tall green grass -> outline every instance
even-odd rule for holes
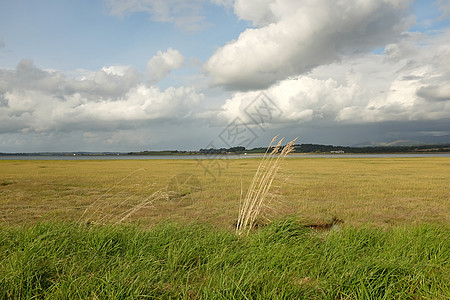
[[[136,226],[119,225],[113,226],[81,226],[74,223],[39,223],[29,227],[16,227],[0,225],[0,298],[5,299],[96,299],[152,298],[177,299],[339,299],[448,299],[450,295],[450,228],[432,225],[395,226],[386,230],[370,227],[343,227],[338,230],[317,232],[303,226],[293,219],[283,219],[240,239],[231,231],[215,229],[206,225],[163,223],[152,228],[143,230]]]

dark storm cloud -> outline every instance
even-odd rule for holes
[[[422,87],[417,91],[417,95],[422,98],[426,100],[435,101],[450,101],[450,84],[442,83],[444,84],[443,86],[431,85],[426,86]]]

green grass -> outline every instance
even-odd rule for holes
[[[434,225],[396,226],[386,229],[367,227],[353,228],[349,227],[329,231],[317,232],[303,226],[295,219],[283,219],[255,232],[247,237],[239,238],[231,231],[218,229],[207,225],[164,223],[147,230],[128,225],[93,227],[61,222],[45,222],[26,227],[0,226],[0,298],[13,299],[122,299],[126,298],[191,299],[426,299],[448,299],[450,295],[450,248],[450,229]]]

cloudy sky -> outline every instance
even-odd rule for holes
[[[129,151],[173,149],[194,150],[205,148],[243,145],[249,148],[266,145],[276,133],[288,139],[298,137],[298,142],[345,145],[402,140],[441,141],[450,135],[450,1],[370,0],[129,0],[16,0],[0,2],[0,152],[69,151]]]

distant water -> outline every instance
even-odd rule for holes
[[[230,158],[239,158],[239,155],[230,155],[228,156],[220,155],[214,156],[216,155],[74,155],[76,156],[68,155],[51,155],[47,156],[43,155],[30,156],[22,155],[24,156],[16,155],[18,156],[0,156],[0,160],[128,160],[169,159],[207,159]]]
[[[154,155],[156,156],[148,155],[110,155],[88,156],[77,155],[73,156],[43,156],[45,155],[37,156],[14,156],[0,156],[0,160],[136,160],[167,159],[171,160],[184,159],[235,159],[258,158],[264,157],[261,153],[256,155]],[[430,153],[428,154],[404,153],[398,154],[294,154],[287,157],[290,158],[410,158],[433,157],[450,157],[450,153]]]

